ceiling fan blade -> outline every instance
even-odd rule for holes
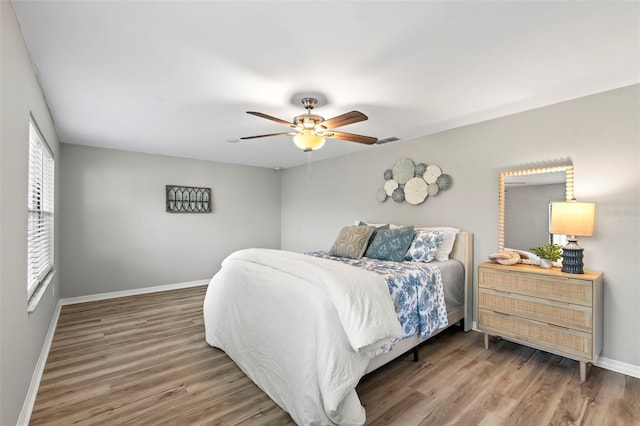
[[[319,124],[329,129],[331,129],[367,120],[368,118],[366,115],[358,111],[351,111],[332,118],[326,120]]]
[[[372,137],[361,135],[343,132],[335,132],[326,132],[323,136],[330,138],[343,140],[355,142],[365,144],[371,145],[376,143],[378,139],[374,137]]]
[[[276,133],[259,135],[246,137],[242,137],[239,139],[243,140],[259,138],[266,137],[282,135],[288,135],[291,133],[289,132],[279,132],[281,133]]]
[[[266,114],[258,112],[251,111],[247,111],[247,113],[253,115],[273,121],[287,126],[292,128],[296,128],[295,124]]]

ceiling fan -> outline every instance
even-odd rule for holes
[[[306,152],[316,150],[323,146],[326,138],[338,139],[365,144],[375,144],[378,140],[378,138],[343,132],[335,131],[333,129],[343,126],[367,120],[368,116],[358,111],[351,111],[326,120],[322,117],[311,112],[318,102],[316,98],[310,97],[306,97],[301,100],[308,113],[295,116],[293,122],[289,122],[263,113],[251,111],[247,111],[247,113],[279,123],[294,129],[293,131],[259,135],[239,138],[244,140],[265,137],[283,135],[289,135],[293,136],[294,142],[298,147]]]

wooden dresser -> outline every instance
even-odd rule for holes
[[[602,346],[602,316],[603,273],[585,270],[584,274],[562,273],[559,268],[544,269],[537,266],[519,264],[508,266],[492,263],[483,263],[478,266],[478,295],[477,299],[478,329],[485,333],[485,347],[488,348],[488,335],[494,335],[509,340],[579,361],[580,369],[580,379],[585,382],[587,363],[594,363],[600,354]]]

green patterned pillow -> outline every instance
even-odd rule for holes
[[[397,262],[402,262],[406,253],[409,248],[414,237],[414,226],[407,226],[392,230],[379,230],[376,236],[369,246],[366,251],[366,257],[383,260],[389,260]]]
[[[366,250],[369,239],[376,228],[373,226],[347,226],[342,229],[336,240],[330,250],[329,255],[333,256],[360,259]]]

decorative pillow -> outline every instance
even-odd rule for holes
[[[381,227],[381,226],[388,225],[390,230],[391,228],[392,230],[397,229],[401,227],[400,225],[392,224],[382,224],[370,223],[363,221],[359,220],[355,220],[355,225],[362,225],[362,224],[370,226]]]
[[[431,231],[416,229],[414,232],[414,238],[404,258],[405,261],[422,262],[430,262],[435,259],[436,253],[446,235],[444,231],[435,230]]]
[[[437,230],[445,232],[445,236],[440,246],[437,251],[435,256],[435,260],[440,261],[445,261],[449,260],[449,256],[453,248],[457,234],[459,231],[459,229],[450,227],[421,227],[416,229],[429,231],[432,230]]]
[[[357,226],[372,226],[376,227],[370,238],[367,244],[367,247],[373,240],[377,234],[379,230],[387,230],[391,228],[388,224],[380,225],[373,225],[375,224],[368,225],[364,222],[360,221]]]
[[[414,226],[408,226],[395,229],[383,230],[379,230],[374,240],[370,243],[365,255],[370,258],[384,260],[389,260],[398,262],[402,261],[414,237]]]
[[[372,234],[376,228],[372,226],[348,226],[343,228],[334,243],[329,252],[330,256],[344,257],[356,259],[360,259],[363,255],[367,247],[367,245]]]

